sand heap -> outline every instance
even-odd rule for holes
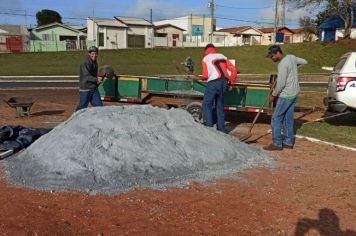
[[[268,163],[264,154],[257,149],[240,142],[235,138],[199,124],[186,111],[179,109],[167,110],[150,106],[136,105],[132,106],[113,106],[85,109],[77,112],[69,119],[39,139],[27,149],[16,156],[9,158],[5,163],[9,179],[13,182],[20,185],[45,190],[66,191],[70,190],[109,194],[126,191],[134,187],[140,187],[159,188],[171,186],[181,186],[188,180],[207,181],[247,168]]]

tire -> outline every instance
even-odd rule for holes
[[[186,111],[190,113],[193,117],[195,121],[202,123],[203,121],[203,114],[202,103],[198,102],[191,102],[185,107]]]

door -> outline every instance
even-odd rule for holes
[[[172,35],[173,41],[173,47],[176,47],[177,46],[177,42],[179,39],[179,34],[174,34]]]
[[[131,48],[145,48],[145,35],[128,35],[128,47]]]

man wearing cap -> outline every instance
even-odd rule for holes
[[[88,48],[88,53],[85,58],[83,62],[80,66],[80,80],[79,84],[80,94],[80,100],[76,110],[87,108],[89,101],[93,107],[98,106],[103,106],[98,89],[98,85],[102,82],[103,78],[98,76],[98,66],[97,62],[98,52],[98,47],[92,46]]]
[[[267,56],[274,62],[279,62],[278,67],[277,83],[273,91],[269,96],[269,100],[273,103],[277,99],[277,103],[273,113],[271,122],[272,130],[272,144],[264,147],[264,149],[270,151],[281,150],[284,148],[293,149],[294,143],[294,108],[297,100],[297,96],[300,90],[298,78],[298,73],[297,68],[299,66],[307,64],[307,60],[291,55],[284,56],[281,49],[278,45],[274,45],[269,47]],[[281,134],[283,129],[283,135]]]
[[[224,99],[224,93],[229,89],[229,85],[233,85],[237,77],[237,69],[224,55],[217,52],[215,47],[213,44],[209,44],[205,47],[204,56],[202,63],[202,76],[203,80],[208,80],[207,85],[204,93],[203,104],[203,112],[204,122],[206,126],[213,127],[213,109],[214,103],[216,108],[217,116],[217,128],[219,131],[226,132],[225,127]]]

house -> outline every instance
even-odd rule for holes
[[[277,29],[277,32],[275,32],[275,28],[264,28],[258,29],[263,33],[261,43],[263,45],[270,45],[275,43],[275,42],[279,43],[286,44],[292,43],[292,37],[294,33],[292,30],[286,27],[281,27]],[[273,40],[274,36],[275,34],[275,40]]]
[[[166,24],[164,25],[154,26],[154,46],[157,47],[182,47],[183,45],[183,33],[185,30],[176,26],[170,24]]]
[[[210,17],[204,16],[192,15],[181,17],[166,20],[156,21],[154,23],[155,26],[164,25],[173,25],[184,30],[183,35],[183,43],[185,47],[205,46],[206,44],[210,42],[211,32],[214,32],[216,28],[216,21]],[[213,24],[213,29],[212,27]]]
[[[321,41],[328,42],[340,39],[344,37],[344,30],[345,24],[343,20],[337,15],[333,15],[327,19],[319,26],[318,31],[318,36]],[[352,26],[350,38],[355,40],[356,36],[356,4],[354,4],[353,7],[353,11],[354,13]]]
[[[310,30],[308,31],[302,28],[298,28],[296,29],[291,29],[294,33],[292,36],[292,43],[312,42],[316,41],[317,39],[317,37],[316,30]]]
[[[343,20],[338,16],[337,15],[333,15],[325,21],[319,26],[319,38],[321,41],[328,42],[340,39],[344,37],[344,28],[345,24]],[[356,18],[354,18],[353,26],[352,26],[350,38],[355,39],[356,37]],[[355,11],[355,16],[353,17],[356,17],[356,13]],[[356,9],[353,10],[356,11]]]
[[[0,52],[19,52],[28,51],[29,39],[29,33],[26,27],[20,25],[4,24],[0,24],[0,29],[2,30],[0,42],[1,46]]]
[[[0,29],[0,52],[8,52],[8,50],[6,42],[7,37],[9,33],[10,32],[8,32],[4,30]]]
[[[241,27],[226,28],[218,30],[217,32],[222,32],[229,33],[227,40],[228,40],[229,44],[232,42],[233,46],[255,45],[260,45],[261,43],[263,33],[259,30],[253,27],[249,26],[239,26]]]
[[[153,39],[154,35],[153,24],[149,22],[142,18],[130,17],[115,16],[114,18],[123,24],[124,24],[128,27],[127,32],[127,47],[130,48],[149,48],[153,47]]]
[[[101,49],[111,49],[134,48],[149,48],[153,46],[152,43],[154,35],[153,29],[153,25],[149,22],[141,18],[127,17],[116,16],[112,19],[97,18],[89,17],[87,20],[87,25],[88,45],[94,45]]]
[[[116,49],[127,48],[127,36],[128,26],[125,24],[115,19],[109,19],[89,17],[87,20],[87,42],[88,46],[94,45],[101,49]]]
[[[30,33],[30,42],[31,49],[29,50],[35,52],[48,51],[62,51],[78,49],[82,49],[86,48],[86,34],[78,30],[66,25],[56,22],[50,24],[44,25],[31,29],[29,29]]]

